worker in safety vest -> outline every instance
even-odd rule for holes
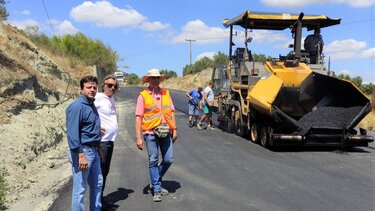
[[[150,180],[150,188],[153,194],[153,201],[158,202],[162,200],[162,195],[168,194],[168,190],[162,187],[162,178],[173,162],[173,144],[177,139],[177,130],[174,112],[175,108],[168,90],[160,88],[160,82],[164,79],[164,75],[161,75],[158,69],[151,69],[142,79],[144,83],[148,83],[148,88],[140,92],[137,101],[136,109],[135,113],[136,117],[135,126],[136,140],[137,148],[143,150],[145,142],[148,154]],[[159,165],[159,149],[160,149],[162,160]]]

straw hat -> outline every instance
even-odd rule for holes
[[[145,76],[143,76],[142,80],[145,84],[146,82],[147,84],[149,77],[160,77],[160,81],[164,80],[165,76],[160,74],[160,71],[158,69],[154,68],[152,69],[150,69]]]

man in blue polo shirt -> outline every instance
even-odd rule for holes
[[[200,110],[202,110],[202,97],[201,90],[202,92],[202,87],[197,87],[197,89],[194,89],[190,90],[185,94],[188,99],[189,99],[188,103],[189,121],[189,127],[192,127],[197,124],[197,122],[199,118]],[[195,117],[194,122],[193,121],[193,116]]]
[[[87,184],[90,188],[90,210],[101,211],[102,206],[101,201],[101,193],[103,182],[103,178],[100,165],[100,160],[97,149],[101,139],[101,135],[104,131],[101,132],[99,115],[94,104],[98,81],[96,77],[92,76],[85,76],[80,81],[81,94],[66,110],[66,115],[67,137],[69,148],[69,156],[72,166],[73,185],[71,210],[74,211],[84,210],[84,194],[87,188]]]

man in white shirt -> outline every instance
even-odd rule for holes
[[[103,196],[107,176],[109,172],[112,155],[114,147],[114,142],[118,133],[118,125],[115,101],[113,96],[118,89],[118,84],[116,79],[113,75],[109,75],[105,77],[101,86],[102,92],[98,93],[95,97],[94,103],[99,115],[101,123],[101,128],[104,132],[98,149],[103,177],[102,202],[103,208],[109,207],[111,203],[105,201]]]
[[[212,123],[213,104],[215,98],[214,93],[212,89],[214,86],[214,85],[211,81],[207,84],[209,85],[203,90],[203,111],[204,115],[201,118],[197,126],[198,129],[202,129],[202,122],[206,120],[207,122],[207,130],[214,130]]]

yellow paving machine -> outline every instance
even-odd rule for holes
[[[229,64],[215,67],[212,76],[215,94],[220,95],[214,104],[217,108],[219,127],[229,132],[233,132],[265,147],[270,147],[281,144],[295,144],[304,145],[313,144],[338,145],[343,147],[364,146],[373,141],[373,137],[368,135],[365,129],[356,129],[357,124],[372,110],[369,99],[352,82],[334,77],[334,73],[326,69],[324,65],[324,58],[319,43],[314,46],[319,53],[313,58],[311,53],[301,48],[303,29],[320,33],[321,28],[340,24],[341,19],[333,18],[322,15],[312,15],[281,13],[264,13],[247,11],[236,17],[222,21],[224,26],[229,28],[229,52],[230,60]],[[249,47],[252,40],[251,34],[258,32],[258,30],[290,30],[294,43],[290,45],[292,49],[287,55],[283,55],[265,62],[254,61]],[[244,41],[241,46],[234,43],[237,39],[238,33],[234,33],[234,29],[239,29],[244,36]]]

